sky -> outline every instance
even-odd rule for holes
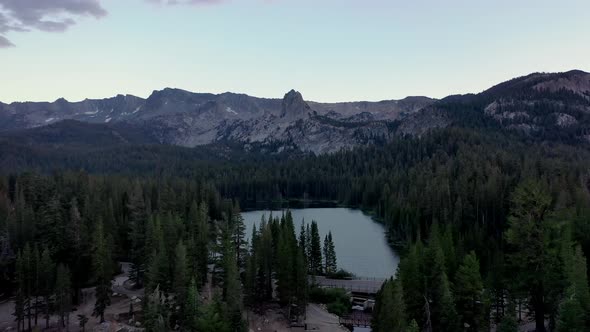
[[[330,102],[342,101],[400,99],[406,96],[423,95],[438,98],[453,94],[476,93],[505,80],[533,72],[554,72],[575,69],[590,71],[590,0],[500,0],[490,1],[468,0],[30,0],[0,0],[0,101],[51,101],[63,97],[71,101],[125,94],[147,97],[154,90],[171,87],[192,91],[219,93],[230,91],[261,97],[281,98],[290,88],[300,91],[306,100]]]

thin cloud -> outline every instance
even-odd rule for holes
[[[7,38],[2,35],[8,32],[24,32],[33,30],[37,30],[49,32],[62,32],[66,30],[77,23],[76,19],[89,16],[99,19],[107,15],[106,11],[100,4],[98,0],[0,0],[0,47],[5,47],[14,46]]]
[[[0,48],[5,48],[14,47],[15,45],[9,41],[9,40],[4,37],[0,35]]]
[[[147,2],[156,4],[167,5],[194,5],[213,4],[217,4],[227,1],[225,0],[144,0]]]
[[[107,11],[101,5],[101,0],[0,0],[0,48],[14,47],[15,46],[5,35],[11,33],[34,31],[34,30],[48,32],[61,32],[65,31],[76,24],[79,18],[86,17],[91,17],[99,19],[107,15]],[[210,5],[223,3],[229,0],[143,0],[146,2],[161,5]]]

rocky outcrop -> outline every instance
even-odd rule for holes
[[[194,93],[183,90],[168,88],[160,91],[155,91],[146,99],[122,95],[102,100],[87,100],[72,103],[64,99],[57,100],[53,103],[26,103],[0,104],[0,131],[44,126],[67,120],[73,120],[95,124],[118,124],[129,125],[148,133],[150,137],[147,141],[191,147],[221,141],[233,141],[249,144],[253,143],[292,146],[305,151],[325,153],[369,143],[376,137],[388,137],[389,133],[385,123],[416,112],[424,105],[428,105],[435,101],[424,97],[414,97],[400,101],[338,103],[322,103],[306,102],[300,92],[291,89],[282,99],[257,98],[242,94],[226,93],[220,94]]]

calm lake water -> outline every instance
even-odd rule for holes
[[[343,208],[310,208],[306,209],[291,209],[295,225],[295,230],[298,237],[302,219],[307,224],[313,220],[317,222],[323,245],[323,238],[331,230],[336,251],[338,267],[354,273],[357,277],[378,278],[387,278],[395,274],[400,257],[388,246],[385,236],[385,230],[382,225],[373,221],[371,217],[358,210]],[[250,237],[252,230],[252,225],[256,224],[257,229],[263,214],[268,219],[271,211],[252,211],[242,213],[247,228],[246,237]],[[272,211],[273,216],[282,216],[282,211]]]

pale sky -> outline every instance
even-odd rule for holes
[[[337,101],[398,99],[410,95],[423,95],[440,98],[452,94],[479,92],[504,80],[538,71],[551,72],[575,69],[590,71],[590,0],[497,0],[493,1],[457,0],[176,0],[177,4],[165,4],[166,0],[0,0],[0,101],[52,101],[60,97],[73,101],[127,94],[147,97],[154,90],[173,87],[199,92],[219,93],[229,91],[264,97],[280,98],[290,89],[300,90],[306,100]]]

